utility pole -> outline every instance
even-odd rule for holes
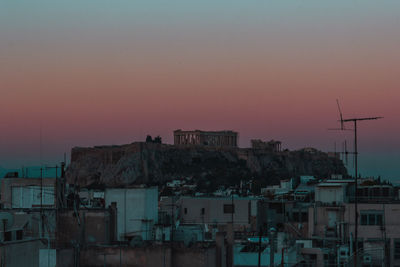
[[[344,123],[349,122],[353,122],[354,132],[354,150],[353,154],[354,154],[355,173],[354,182],[355,182],[354,201],[355,231],[354,229],[355,239],[354,264],[355,267],[357,267],[358,255],[357,256],[358,250],[358,191],[357,193],[358,187],[358,156],[357,123],[359,121],[373,120],[377,120],[382,118],[384,117],[369,117],[357,118],[343,119],[342,113],[340,107],[338,99],[337,101],[337,105],[339,110],[340,116],[341,130],[345,130],[344,125]]]
[[[43,218],[44,220],[43,211],[43,169],[41,166],[40,171],[40,212],[41,230],[41,237],[44,237],[44,225]]]
[[[231,220],[232,226],[233,228],[234,218],[234,196],[231,192],[231,208],[232,206],[231,215]]]
[[[354,262],[354,266],[357,266],[358,257],[357,252],[358,254],[358,155],[357,124],[358,121],[371,120],[376,120],[384,117],[370,117],[368,118],[357,118],[345,119],[341,119],[342,123],[347,122],[353,122],[354,128],[354,152],[355,176],[354,178],[355,182],[354,202],[355,230],[354,229],[355,237],[355,243]]]
[[[170,243],[170,263],[172,267],[174,263],[173,260],[173,255],[174,243],[173,245],[174,240],[175,222],[175,216],[174,212],[175,206],[175,201],[174,196],[171,196],[171,214],[172,212],[171,221],[171,226]]]
[[[259,234],[258,250],[258,267],[261,267],[261,246],[262,232],[262,228],[260,225]]]
[[[275,244],[275,228],[271,227],[269,230],[269,234],[270,252],[270,266],[273,267],[275,262],[274,262]]]

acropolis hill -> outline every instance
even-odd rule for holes
[[[347,175],[347,171],[341,160],[336,157],[331,157],[326,153],[313,149],[307,149],[292,151],[274,149],[278,144],[280,149],[280,142],[264,142],[254,139],[252,148],[244,148],[221,146],[183,145],[175,145],[139,142],[117,146],[104,146],[88,148],[73,147],[71,154],[71,163],[67,171],[67,179],[69,183],[85,186],[117,186],[137,184],[162,184],[169,180],[186,177],[192,177],[196,179],[204,179],[225,185],[237,183],[242,179],[259,179],[268,184],[297,175],[313,175],[317,177],[328,177],[332,174],[338,174]]]

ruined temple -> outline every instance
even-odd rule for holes
[[[189,131],[183,131],[179,129],[174,131],[174,145],[198,145],[220,147],[237,147],[238,133],[230,130],[218,131],[203,131],[199,130]]]
[[[268,141],[268,142],[257,139],[252,139],[251,141],[251,145],[253,149],[258,149],[267,150],[275,152],[279,152],[282,151],[281,144],[281,142],[279,141],[272,140]]]

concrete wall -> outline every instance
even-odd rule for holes
[[[317,202],[319,201],[323,203],[342,203],[346,200],[345,191],[345,187],[340,185],[341,186],[317,186],[315,190],[315,201]]]
[[[57,261],[57,267],[66,267],[75,266],[74,263],[75,263],[74,254],[74,249],[70,248],[71,249],[59,249],[58,248],[56,257]]]
[[[345,208],[344,206],[311,206],[308,211],[309,220],[308,225],[308,238],[312,238],[314,236],[325,237],[325,231],[327,227],[336,229],[336,225],[340,222],[346,221],[344,216]]]
[[[231,213],[224,213],[224,205],[232,205],[232,198],[202,198],[182,197],[178,202],[180,206],[180,218],[182,223],[217,224],[225,224],[232,221],[232,217]],[[235,225],[241,225],[246,227],[250,227],[250,220],[251,216],[256,216],[256,214],[252,214],[252,210],[254,213],[257,209],[255,202],[247,198],[234,198],[233,202],[235,211],[233,215],[233,220]],[[204,208],[204,214],[202,213]]]
[[[258,266],[258,250],[253,251],[249,252],[241,252],[241,249],[243,249],[243,245],[236,245],[234,249],[234,266],[239,266],[254,267]],[[283,252],[283,258],[284,266],[293,266],[297,261],[297,252],[295,246],[290,248],[285,248]],[[270,257],[271,255],[269,246],[262,251],[261,256],[261,266],[270,266]],[[279,248],[275,251],[273,260],[274,262],[274,266],[281,266],[282,260],[282,248]]]
[[[400,203],[384,204],[374,204],[358,203],[358,211],[360,215],[364,211],[382,211],[384,215],[383,226],[375,225],[360,225],[361,217],[359,214],[358,238],[366,241],[370,240],[383,239],[386,235],[386,239],[390,244],[390,256],[385,260],[390,260],[390,266],[400,265],[400,260],[394,260],[394,239],[400,239],[400,229],[399,225],[400,211]],[[347,222],[349,222],[349,232],[354,234],[354,214],[355,216],[354,208],[354,204],[346,204],[346,208],[345,217]]]
[[[142,248],[120,247],[98,248],[89,248],[80,252],[80,266],[93,266],[91,267],[100,266],[106,266],[110,267],[117,266],[133,266],[163,267],[161,266],[170,267],[171,265],[171,249],[165,245],[164,247],[158,246],[151,246],[153,247]]]
[[[323,252],[321,248],[302,248],[301,250],[301,254],[304,256],[305,260],[311,264],[315,264],[310,266],[324,266],[324,256]],[[311,258],[314,258],[314,260],[311,260]]]
[[[96,244],[101,243],[101,244],[110,242],[112,238],[111,219],[109,210],[79,210],[79,218],[80,226],[78,223],[78,218],[75,216],[74,211],[63,211],[59,213],[58,225],[57,240],[59,246],[63,247],[67,247],[71,246],[71,241],[81,242],[83,244]]]
[[[44,231],[42,235],[41,218],[41,214],[39,209],[31,210],[27,212],[22,211],[18,209],[14,209],[12,210],[2,210],[0,213],[0,241],[3,241],[4,238],[3,233],[3,219],[7,219],[5,230],[11,233],[11,241],[17,241],[17,236],[16,232],[22,229],[23,233],[22,240],[31,239],[35,239],[40,237],[53,239],[55,238],[56,212],[54,209],[43,209],[42,212],[44,219],[43,221]]]
[[[183,248],[177,249],[173,251],[173,267],[188,267],[186,266],[195,267],[217,267],[216,262],[216,249],[214,246],[209,248]]]
[[[95,247],[84,249],[80,251],[80,266],[103,267],[103,266],[112,267],[127,266],[140,267],[144,266],[149,267],[212,267],[216,266],[216,247],[212,245],[208,247],[198,248],[172,247],[168,244],[162,245],[154,245],[147,247],[141,247],[137,248],[129,247]],[[63,250],[58,250],[57,257],[57,266],[62,267],[73,266],[74,260],[76,253],[71,249],[65,249]]]
[[[117,240],[124,240],[126,235],[132,236],[137,235],[141,236],[145,240],[151,240],[153,236],[152,230],[154,225],[158,222],[158,187],[151,187],[149,188],[126,188],[106,189],[105,194],[105,202],[107,207],[114,202],[117,204]]]
[[[383,258],[385,263],[390,263],[390,266],[400,265],[400,260],[394,260],[394,239],[400,239],[400,228],[398,227],[400,215],[400,203],[383,204],[367,203],[358,203],[358,237],[359,241],[364,241],[365,253],[373,254],[374,258],[379,259]],[[351,234],[354,238],[355,226],[354,220],[355,216],[354,204],[347,203],[341,207],[327,206],[322,206],[310,207],[309,212],[309,237],[316,236],[325,237],[325,229],[333,224],[338,232],[338,236],[343,236],[347,243]],[[375,212],[383,214],[383,225],[361,225],[361,215],[364,212]],[[383,247],[382,243],[385,239],[389,244],[388,258],[383,256]],[[343,227],[338,227],[340,222],[344,222]],[[372,246],[375,250],[371,250]]]
[[[39,250],[42,249],[47,248],[46,244],[39,240],[32,240],[28,241],[19,241],[3,243],[0,247],[0,266],[15,267],[25,266],[38,267],[39,265]]]
[[[56,203],[55,198],[56,179],[54,178],[5,178],[1,180],[1,198],[0,203],[4,206],[2,207],[7,209],[12,208],[25,208],[40,207],[40,203],[41,204],[46,207],[55,207]],[[43,188],[43,195],[42,204],[40,201],[41,185]]]
[[[191,243],[204,241],[205,237],[204,236],[205,228],[201,225],[180,225],[176,230],[175,228],[173,239],[174,237],[174,241],[182,241],[187,245]]]
[[[40,249],[39,252],[39,267],[56,267],[56,249]]]

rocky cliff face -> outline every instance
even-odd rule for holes
[[[95,147],[91,148],[72,148],[71,163],[67,170],[67,179],[69,183],[77,184],[83,187],[88,186],[118,186],[144,183],[151,184],[161,184],[172,179],[187,177],[193,177],[197,179],[205,179],[219,185],[235,184],[242,179],[254,178],[263,180],[268,184],[284,178],[289,178],[296,175],[313,175],[317,177],[327,177],[333,174],[342,174],[346,176],[347,172],[341,160],[329,157],[326,153],[315,151],[295,151],[273,152],[259,149],[255,150],[248,148],[212,148],[197,146],[179,146],[149,143],[133,143],[128,145]]]

